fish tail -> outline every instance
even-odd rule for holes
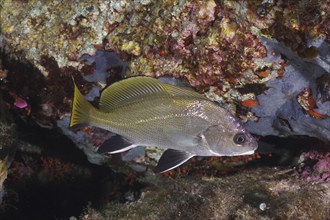
[[[74,89],[74,97],[72,111],[70,123],[70,127],[76,126],[79,125],[85,125],[90,123],[90,114],[91,112],[94,108],[85,98],[81,93],[78,88],[73,79]]]

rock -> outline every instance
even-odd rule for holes
[[[6,107],[5,103],[2,96],[3,95],[0,91],[0,208],[2,205],[3,198],[7,192],[5,188],[4,183],[7,177],[9,168],[14,158],[17,147],[16,132],[16,127],[13,120],[13,117]]]
[[[297,217],[301,219],[326,219],[330,210],[330,191],[329,184],[321,183],[310,184],[302,180],[291,176],[291,170],[274,168],[264,168],[246,169],[245,171],[228,176],[214,177],[194,177],[169,179],[163,177],[156,185],[152,185],[143,189],[141,193],[141,197],[136,201],[123,203],[111,202],[103,208],[97,211],[98,215],[102,219],[217,219],[296,219]]]
[[[81,218],[110,218],[114,216],[133,219],[142,216],[152,219],[163,218],[281,218],[280,213],[284,213],[284,218],[293,218],[298,214],[305,218],[321,218],[327,216],[329,204],[329,187],[317,181],[328,181],[329,151],[330,132],[329,27],[330,14],[327,0],[298,2],[294,1],[195,1],[177,0],[155,1],[144,0],[94,1],[68,2],[64,4],[60,1],[21,1],[3,0],[1,4],[0,61],[0,90],[6,95],[5,106],[27,124],[54,130],[58,129],[82,150],[90,163],[108,167],[119,173],[125,173],[128,183],[138,175],[148,176],[150,187],[144,188],[141,198],[136,198],[136,190],[125,191],[129,203],[124,204],[113,201],[109,207],[96,211],[92,209]],[[266,138],[271,135],[282,138],[295,149],[295,156],[285,152],[286,161],[294,161],[299,171],[295,178],[272,168],[260,168],[256,170],[246,170],[241,167],[256,161],[260,157],[268,159],[272,156],[271,150],[266,157],[256,154],[249,157],[194,159],[184,166],[166,175],[174,179],[151,178],[154,167],[162,152],[152,146],[145,149],[137,149],[118,155],[107,156],[96,153],[97,148],[113,134],[104,130],[92,127],[69,129],[69,124],[73,95],[72,77],[80,90],[92,104],[97,106],[100,93],[104,87],[123,78],[125,72],[125,78],[140,75],[156,77],[168,76],[181,79],[199,92],[204,93],[212,100],[217,102],[246,124],[246,128],[257,137]],[[288,141],[293,136],[310,136],[321,140],[326,152],[298,152],[306,149],[300,143]],[[41,158],[36,158],[41,152],[40,147],[25,143],[19,148],[28,154],[24,156],[28,163],[43,164]],[[2,182],[7,175],[8,165],[6,156],[11,145],[3,142],[7,138],[1,138],[0,148],[6,150],[1,158]],[[59,170],[70,167],[70,162],[57,158],[53,160],[47,157],[45,164],[58,164]],[[40,171],[33,177],[46,184],[52,175]],[[20,164],[15,169],[29,176],[33,174],[31,167]],[[12,128],[0,122],[1,135],[10,133]],[[310,150],[319,144],[318,139],[308,143]],[[221,179],[217,175],[239,172]],[[306,160],[299,160],[300,166],[295,158],[300,156]],[[312,199],[303,199],[304,192]],[[215,177],[198,178],[194,175]],[[60,157],[72,154],[62,153]],[[312,181],[305,184],[304,179]],[[105,187],[108,193],[111,187]]]
[[[325,141],[330,141],[330,109],[330,102],[326,101],[318,100],[316,94],[318,94],[317,79],[325,75],[330,75],[330,61],[329,54],[318,58],[325,61],[322,66],[303,59],[279,42],[273,40],[265,39],[265,44],[267,47],[268,51],[274,51],[281,56],[285,56],[289,63],[282,79],[272,79],[265,84],[269,89],[257,96],[259,105],[251,109],[259,119],[256,121],[251,121],[247,123],[247,129],[251,132],[262,136],[271,135],[281,136],[300,135],[306,135],[316,137]],[[298,95],[306,88],[310,88],[318,108],[315,110],[326,116],[325,118],[317,118],[312,115],[307,113],[304,109],[298,102]],[[272,57],[269,59],[279,59],[279,57]]]

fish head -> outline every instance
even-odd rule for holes
[[[237,119],[230,115],[217,124],[209,127],[206,131],[204,131],[203,135],[210,151],[216,156],[229,156],[250,155],[254,153],[258,146],[257,142],[251,134],[246,131]]]

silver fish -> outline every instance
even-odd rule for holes
[[[195,156],[232,156],[253,154],[257,146],[257,142],[230,113],[205,97],[189,88],[176,86],[164,83],[156,79],[148,77],[134,77],[120,81],[109,86],[102,92],[98,110],[85,100],[75,84],[73,106],[70,126],[86,124],[105,129],[117,134],[103,143],[99,149],[99,153],[119,153],[137,146],[155,146],[166,150],[160,159],[156,168],[156,172],[165,172],[178,166]]]

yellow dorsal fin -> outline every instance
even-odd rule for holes
[[[100,110],[105,112],[109,112],[114,109],[133,103],[138,102],[144,99],[155,97],[189,97],[193,98],[206,99],[204,96],[188,88],[180,87],[167,84],[163,83],[156,79],[149,77],[138,76],[126,79],[115,83],[111,85],[102,92],[100,99]]]

